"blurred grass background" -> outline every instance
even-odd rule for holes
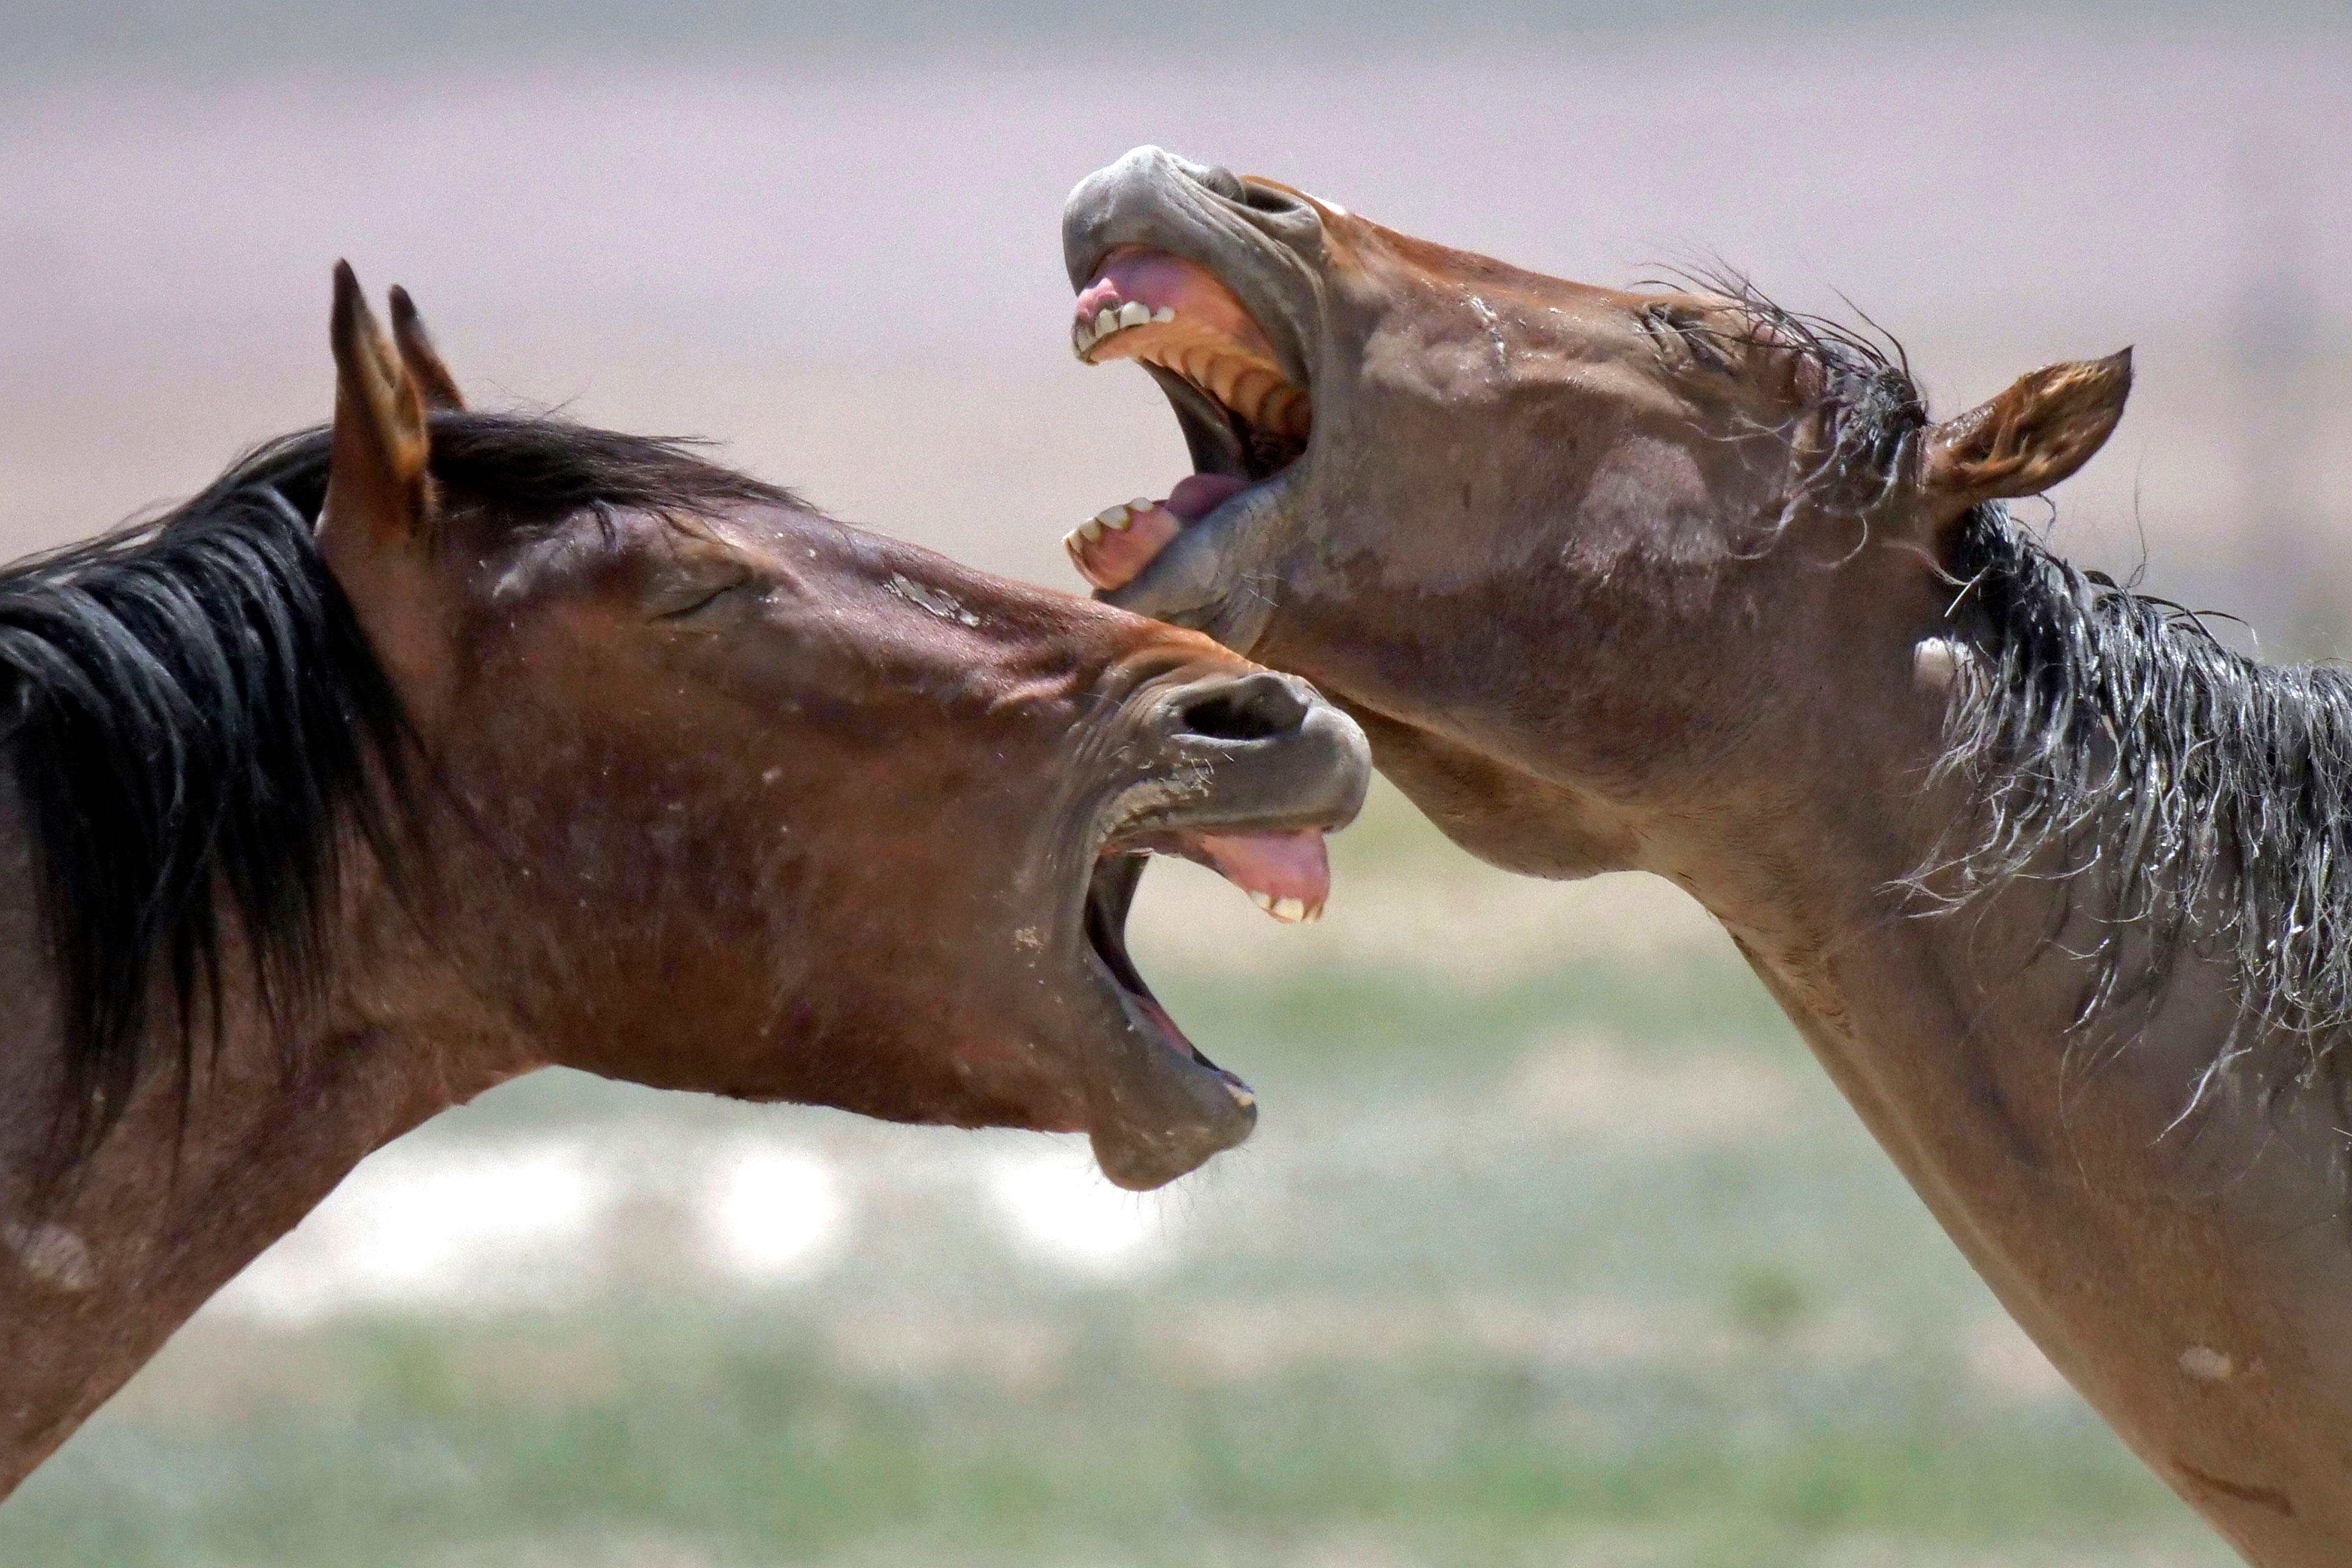
[[[2216,1568],[2230,1558],[2084,1408],[1992,1304],[1700,914],[1663,884],[1536,885],[1471,866],[1385,793],[1336,849],[1338,896],[1323,926],[1282,931],[1192,867],[1155,868],[1134,922],[1142,968],[1200,1044],[1261,1089],[1260,1135],[1165,1195],[1107,1190],[1066,1142],[878,1128],[824,1112],[727,1106],[551,1074],[507,1087],[390,1149],[209,1310],[0,1511],[0,1564],[209,1567],[1444,1568],[1458,1565]],[[1182,447],[1144,378],[1071,366],[1055,216],[1077,177],[1142,140],[1289,180],[1412,232],[1598,282],[1717,254],[1796,304],[1843,312],[1843,293],[1898,332],[1947,413],[2047,360],[2137,343],[2140,389],[2109,452],[2061,493],[2061,547],[2178,597],[2244,613],[2273,652],[2340,647],[2352,507],[2352,40],[2340,6],[1841,4],[1197,5],[1178,15],[1015,5],[477,4],[0,5],[0,553],[69,539],[204,483],[240,445],[325,416],[327,268],[348,255],[372,287],[408,283],[478,401],[552,404],[623,428],[693,433],[858,521],[1066,588],[1058,534],[1107,502],[1166,492]]]

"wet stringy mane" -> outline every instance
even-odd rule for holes
[[[397,694],[313,542],[328,475],[328,432],[315,428],[270,442],[242,458],[199,496],[159,518],[0,572],[0,742],[30,836],[45,932],[58,976],[64,1071],[55,1143],[63,1161],[86,1153],[115,1121],[145,1068],[158,984],[173,1010],[184,1116],[194,1042],[205,1019],[218,1047],[223,954],[232,930],[241,938],[263,1015],[282,1031],[317,994],[331,954],[338,892],[355,849],[365,848],[400,889],[423,777]],[[527,526],[627,508],[688,513],[741,500],[788,500],[786,493],[700,459],[680,443],[593,430],[540,416],[467,413],[434,416],[431,462],[446,502]]]
[[[2051,873],[2097,891],[2105,930],[2077,1025],[2089,1025],[2134,996],[2150,1008],[2182,958],[2215,957],[2230,964],[2241,1005],[2237,1023],[2197,1088],[2196,1098],[2232,1077],[2267,1100],[2310,1087],[2343,1102],[2352,1074],[2344,1042],[2352,1020],[2352,672],[2333,665],[2268,666],[2223,646],[2195,615],[2064,562],[2000,507],[1980,507],[1965,521],[1952,568],[1962,585],[1954,607],[1968,653],[1938,773],[1972,779],[1982,805],[1976,837],[1914,881],[1959,902],[2019,874]]]
[[[2268,1102],[2305,1088],[2352,1107],[2352,670],[2333,665],[2269,666],[2226,647],[2193,613],[2065,562],[1999,503],[1984,503],[1961,518],[1950,560],[1952,624],[1963,656],[1934,781],[1966,779],[1980,808],[1900,889],[1918,910],[1950,912],[2021,875],[2047,876],[2065,884],[2062,906],[2100,918],[2089,983],[2074,1024],[2122,1049],[2133,1017],[2145,1017],[2183,959],[2218,958],[2232,973],[2240,1013],[2189,1103],[2232,1079]],[[1802,355],[1815,369],[1817,434],[1793,489],[1807,504],[1848,507],[1865,519],[1915,466],[1928,413],[1897,344],[1778,306],[1735,274],[1702,280],[1736,304],[1737,339]]]

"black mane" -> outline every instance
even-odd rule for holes
[[[57,1149],[68,1161],[89,1151],[115,1121],[144,1068],[159,983],[173,1007],[184,1105],[199,1022],[209,1019],[217,1044],[224,950],[232,929],[242,941],[263,1013],[281,1026],[317,994],[331,953],[337,894],[355,849],[364,847],[400,888],[404,845],[417,819],[419,771],[399,698],[313,542],[327,481],[329,435],[320,427],[285,437],[248,453],[196,498],[157,518],[0,572],[0,741],[30,832],[44,928],[58,980],[64,1074]],[[588,429],[551,418],[466,413],[433,416],[431,465],[446,500],[524,524],[551,522],[584,510],[704,510],[737,500],[791,500],[787,493],[700,459],[680,443]]]

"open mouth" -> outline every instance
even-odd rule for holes
[[[1305,455],[1313,431],[1309,390],[1288,376],[1257,322],[1234,293],[1204,267],[1164,251],[1127,245],[1108,252],[1076,300],[1072,342],[1078,359],[1092,365],[1120,358],[1138,361],[1158,380],[1174,407],[1196,470],[1159,500],[1141,498],[1107,508],[1066,537],[1066,546],[1080,574],[1097,588],[1113,591],[1129,584],[1182,531],[1276,479]]]
[[[1255,1095],[1244,1079],[1208,1058],[1185,1035],[1143,980],[1128,950],[1124,927],[1150,854],[1179,854],[1209,866],[1248,892],[1255,902],[1277,920],[1291,922],[1318,919],[1328,892],[1329,873],[1322,827],[1283,832],[1216,833],[1186,828],[1116,845],[1098,858],[1086,891],[1083,927],[1087,946],[1148,1057],[1159,1057],[1159,1065],[1128,1079],[1132,1089],[1191,1105],[1191,1113],[1166,1117],[1123,1116],[1116,1136],[1107,1139],[1098,1124],[1095,1142],[1101,1169],[1118,1184],[1137,1188],[1154,1187],[1195,1166],[1209,1154],[1244,1139],[1255,1121]]]
[[[1322,828],[1284,832],[1215,833],[1187,829],[1108,851],[1097,861],[1087,895],[1084,927],[1092,952],[1126,998],[1132,1000],[1179,1055],[1215,1068],[1181,1031],[1141,978],[1126,947],[1125,924],[1150,854],[1171,853],[1207,866],[1246,892],[1259,908],[1283,924],[1319,921],[1329,892],[1329,867]],[[1246,1086],[1226,1072],[1232,1083],[1246,1094]]]

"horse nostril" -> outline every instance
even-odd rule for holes
[[[1240,202],[1245,199],[1244,187],[1241,179],[1229,169],[1220,165],[1202,164],[1177,156],[1172,159],[1181,172],[1201,185],[1231,201]]]
[[[1178,712],[1183,732],[1219,741],[1254,741],[1270,738],[1299,728],[1310,710],[1311,698],[1300,683],[1278,674],[1265,671],[1200,686],[1181,703]]]

